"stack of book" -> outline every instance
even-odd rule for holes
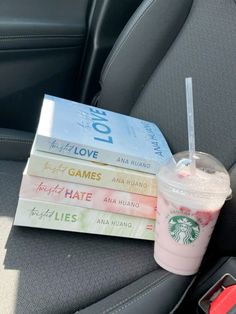
[[[23,175],[17,210],[14,223],[16,225],[52,229],[117,236],[129,237],[150,240],[154,240],[154,232],[157,197],[157,190],[156,173],[161,165],[171,157],[171,152],[162,134],[155,124],[127,116],[105,110],[46,95],[44,99],[37,131],[29,159]]]

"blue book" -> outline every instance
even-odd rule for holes
[[[45,95],[38,127],[35,140],[35,148],[39,150],[61,155],[108,164],[125,168],[132,169],[149,173],[157,173],[160,166],[172,156],[169,148],[164,137],[156,125],[152,123],[128,116],[116,113],[99,108],[51,96]]]

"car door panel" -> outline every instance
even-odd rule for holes
[[[3,60],[3,65],[0,66],[0,78],[4,78],[0,87],[0,104],[1,108],[0,123],[1,127],[30,131],[34,131],[36,126],[39,113],[41,106],[43,95],[46,93],[66,98],[71,98],[73,94],[75,81],[78,69],[78,60],[81,56],[82,52],[82,46],[63,49],[50,49],[34,50],[20,51],[4,54],[0,54],[0,59]]]
[[[34,132],[37,121],[44,92],[67,98],[72,98],[75,86],[75,81],[82,58],[87,26],[87,19],[91,2],[90,0],[52,0],[48,1],[26,0],[19,1],[15,0],[4,1],[0,0],[0,77],[1,81],[0,88],[0,123],[1,127],[20,129]]]
[[[7,0],[9,1],[0,0],[0,40],[1,44],[5,40],[19,49],[22,42],[28,42],[28,47],[31,47],[40,42],[43,44],[44,40],[48,45],[48,39],[58,40],[59,45],[61,40],[67,40],[76,39],[84,36],[86,31],[86,23],[87,13],[90,2],[90,0],[52,0],[48,1],[26,0],[19,1],[15,0]],[[18,41],[19,47],[17,44]]]

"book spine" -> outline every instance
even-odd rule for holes
[[[155,219],[156,211],[156,205],[157,199],[154,197],[118,191],[90,186],[71,183],[38,177],[33,176],[23,175],[23,178],[20,191],[20,197],[25,198],[69,205],[95,209],[99,210],[119,213],[133,216],[144,217],[150,219]]]
[[[130,169],[152,174],[156,174],[160,164],[157,160],[147,160],[143,159],[133,156],[131,156],[114,151],[95,148],[88,146],[80,145],[62,140],[59,140],[55,138],[49,138],[36,134],[36,146],[39,151],[43,151],[51,153],[90,161],[103,163],[124,168],[126,169]]]
[[[71,206],[24,199],[20,198],[18,204],[15,218],[14,225],[39,228],[60,230],[87,233],[123,237],[134,238],[148,240],[154,240],[154,231],[155,221],[142,218],[135,217],[117,214]]]
[[[86,164],[80,163],[80,160],[69,158],[71,161],[63,160],[58,160],[52,156],[45,157],[32,154],[28,162],[27,172],[29,175],[38,176],[59,180],[94,186],[106,188],[144,195],[157,196],[157,181],[156,176],[140,172],[136,172],[116,167],[110,167],[102,166],[96,163],[90,163]]]

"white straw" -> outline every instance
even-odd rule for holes
[[[188,134],[189,152],[189,158],[191,162],[190,165],[190,171],[193,176],[195,173],[196,166],[195,155],[195,139],[194,120],[193,100],[192,77],[187,77],[189,78],[185,78],[186,95],[187,111]]]

